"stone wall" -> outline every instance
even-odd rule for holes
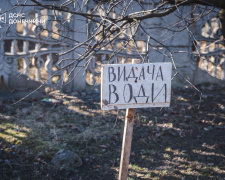
[[[1,89],[11,88],[21,90],[34,89],[43,84],[42,90],[47,86],[57,89],[61,89],[68,92],[89,90],[94,85],[96,90],[99,90],[100,80],[100,68],[101,64],[110,63],[128,63],[133,58],[140,59],[145,62],[173,62],[173,75],[177,74],[172,82],[173,86],[183,86],[188,84],[185,78],[193,84],[206,83],[204,82],[220,83],[225,80],[224,72],[225,68],[224,58],[225,50],[223,40],[221,33],[221,23],[218,17],[219,10],[215,9],[195,22],[187,25],[186,21],[180,17],[187,17],[192,18],[196,17],[204,11],[210,11],[210,8],[189,6],[180,7],[176,13],[163,17],[144,20],[142,24],[145,28],[139,30],[135,39],[139,46],[139,50],[132,50],[126,49],[120,52],[117,59],[113,59],[107,60],[113,50],[105,48],[99,51],[89,64],[87,68],[85,66],[86,60],[74,64],[68,68],[63,68],[81,55],[86,49],[82,46],[68,54],[58,56],[76,46],[76,41],[81,42],[88,38],[89,34],[93,31],[95,24],[80,16],[62,12],[45,9],[41,7],[28,7],[18,8],[8,11],[15,4],[14,0],[0,2],[1,12],[1,17],[6,16],[6,23],[1,22],[0,34],[1,38],[0,45],[0,85]],[[9,26],[10,17],[9,13],[24,13],[25,17],[22,18],[38,21],[36,25],[29,23],[15,23]],[[127,14],[141,10],[140,6],[134,2],[132,6],[127,9]],[[81,11],[85,13],[92,9],[96,6],[93,0]],[[160,1],[154,0],[144,5],[150,9],[154,8]],[[64,36],[69,38],[64,38],[57,35],[57,32],[65,32]],[[60,19],[64,26],[59,25],[55,18]],[[115,42],[117,46],[123,40],[118,38]],[[63,0],[54,1],[55,5],[59,5]],[[144,34],[150,34],[150,39]],[[79,7],[70,7],[74,10]],[[140,58],[140,54],[143,55],[144,59]],[[53,31],[42,30],[46,28]],[[45,5],[49,1],[43,1]],[[116,11],[114,17],[119,13]],[[172,26],[177,23],[176,27]],[[65,61],[63,59],[71,59]]]

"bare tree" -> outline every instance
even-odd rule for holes
[[[92,85],[98,83],[98,80],[94,77],[99,75],[99,72],[94,72],[101,63],[122,63],[127,62],[132,58],[141,59],[142,62],[148,62],[152,60],[149,56],[151,51],[155,51],[164,56],[164,61],[172,61],[175,69],[175,75],[180,75],[189,82],[189,79],[185,77],[177,70],[174,54],[183,52],[185,55],[193,53],[181,48],[177,51],[168,44],[168,40],[178,36],[179,33],[186,31],[193,40],[193,48],[195,52],[194,57],[199,58],[201,53],[198,47],[198,39],[196,39],[194,33],[195,23],[212,13],[217,14],[222,24],[222,35],[218,34],[218,29],[213,33],[218,35],[219,39],[214,37],[215,42],[224,41],[225,29],[225,15],[224,11],[225,7],[225,0],[216,0],[212,1],[206,0],[199,0],[195,1],[189,0],[156,0],[152,1],[138,0],[121,0],[117,1],[107,0],[95,0],[91,1],[87,0],[65,0],[51,1],[29,0],[19,0],[14,2],[14,7],[3,12],[9,13],[16,9],[22,13],[25,8],[32,8],[42,12],[39,17],[49,21],[44,11],[45,10],[51,11],[51,15],[53,19],[50,26],[44,25],[37,23],[30,24],[26,27],[31,31],[34,30],[36,37],[45,38],[39,49],[45,45],[51,38],[61,40],[57,42],[67,48],[57,54],[58,59],[56,70],[50,75],[55,76],[67,69],[67,81],[63,83],[69,85],[83,68],[87,72],[91,72]],[[157,26],[157,23],[152,23],[152,21],[159,21],[161,17],[166,17],[171,22],[164,25]],[[3,34],[2,41],[13,27],[11,23]],[[22,20],[16,23],[17,32],[20,26],[24,28]],[[79,37],[79,32],[86,33],[85,38]],[[79,26],[70,26],[70,22],[73,22]],[[78,55],[71,57],[70,54],[75,52]],[[59,18],[60,13],[64,14],[64,18]],[[37,52],[32,54],[34,60]],[[51,32],[51,37],[47,36],[48,32]],[[48,82],[49,77],[42,82]],[[161,50],[166,48],[166,52]],[[95,65],[90,65],[94,61]],[[155,35],[157,31],[159,36]],[[44,61],[48,61],[47,57]],[[184,7],[190,7],[185,9]],[[77,23],[78,21],[83,23]]]

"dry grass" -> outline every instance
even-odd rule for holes
[[[0,129],[1,151],[4,156],[0,154],[0,161],[4,158],[11,161],[14,168],[18,171],[21,169],[27,169],[28,165],[35,169],[31,171],[35,178],[45,177],[47,179],[48,174],[52,179],[63,178],[67,172],[67,178],[78,179],[81,177],[84,179],[117,179],[120,159],[122,137],[125,112],[124,110],[118,112],[114,111],[101,111],[98,100],[89,99],[94,95],[85,95],[77,97],[65,95],[59,92],[52,93],[51,101],[55,103],[49,103],[38,100],[25,101],[12,107],[7,104],[0,113]],[[224,123],[225,117],[223,109],[224,99],[223,101],[224,93],[221,88],[217,91],[212,89],[211,94],[215,93],[216,96],[210,96],[202,102],[200,102],[198,97],[191,97],[192,91],[172,97],[173,101],[170,108],[166,109],[144,109],[136,110],[136,117],[133,136],[131,159],[129,169],[129,178],[132,179],[200,179],[221,179],[225,178],[225,154],[224,149],[225,145],[224,136]],[[76,153],[81,157],[84,162],[83,166],[79,169],[74,169],[72,171],[53,171],[54,167],[51,164],[51,160],[55,153],[62,149],[67,149]],[[11,168],[7,163],[3,163],[2,168],[7,176],[15,179],[18,175],[13,173]],[[201,109],[197,110],[196,106],[201,103]],[[41,176],[34,174],[38,171],[41,172]],[[117,117],[117,126],[113,128]]]

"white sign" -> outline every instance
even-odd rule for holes
[[[171,91],[171,81],[172,63],[148,63],[146,64],[115,64],[106,65],[102,66],[101,83],[101,106],[102,110],[119,109],[133,108],[156,107],[169,107],[170,103]]]

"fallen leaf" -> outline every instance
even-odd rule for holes
[[[100,148],[107,149],[109,147],[106,145],[99,145]]]
[[[209,131],[209,129],[208,128],[204,128],[205,131]]]
[[[95,169],[102,168],[102,165],[96,165],[92,167]]]

